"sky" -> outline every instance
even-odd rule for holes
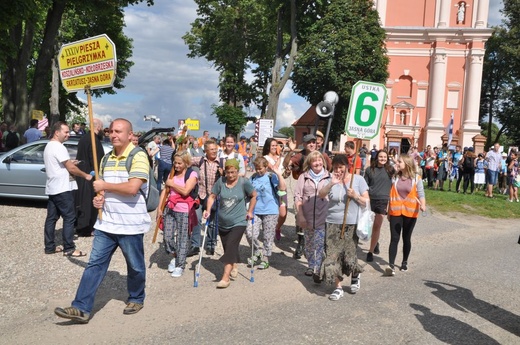
[[[203,58],[187,58],[188,49],[181,37],[190,30],[191,24],[196,18],[196,3],[190,0],[155,0],[155,5],[150,7],[143,4],[128,7],[125,11],[126,27],[124,31],[127,36],[133,39],[133,55],[131,59],[134,63],[123,83],[125,88],[116,90],[117,95],[104,95],[99,98],[93,98],[92,109],[96,117],[102,118],[106,127],[111,120],[120,117],[126,118],[132,122],[135,131],[145,131],[155,127],[177,127],[178,120],[187,118],[200,120],[200,131],[189,131],[195,136],[201,136],[203,130],[209,130],[212,137],[223,137],[224,128],[211,113],[213,104],[218,104],[218,74],[211,64]],[[292,92],[289,81],[281,94],[277,118],[276,129],[290,125],[306,111],[310,105],[307,101]],[[502,17],[499,11],[502,6],[502,0],[490,0],[489,25],[499,25]],[[243,134],[250,137],[254,132],[254,124],[250,121]],[[154,115],[160,119],[160,124],[144,120],[144,116]],[[248,110],[248,115],[259,117],[260,113],[255,106]]]

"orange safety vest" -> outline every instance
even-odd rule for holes
[[[243,156],[248,156],[246,149],[247,145],[247,142],[241,143],[243,142],[239,142],[238,145],[238,152]]]
[[[393,184],[390,191],[389,210],[389,216],[405,216],[411,218],[418,218],[420,206],[417,190],[416,183],[417,185],[417,178],[412,180],[412,187],[410,193],[404,199],[400,197],[396,187],[398,180],[397,178]]]

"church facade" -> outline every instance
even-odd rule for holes
[[[379,13],[381,26],[386,30],[386,46],[389,59],[389,76],[386,82],[387,98],[382,118],[379,136],[369,141],[363,141],[370,148],[375,145],[379,148],[396,148],[398,152],[407,152],[410,147],[416,146],[421,150],[428,145],[439,146],[448,140],[446,130],[453,116],[453,124],[451,145],[472,146],[481,150],[484,138],[480,135],[479,110],[485,43],[491,35],[493,30],[487,27],[489,0],[374,0],[374,5]],[[309,129],[309,124],[304,124],[304,118],[310,118],[315,110],[312,106],[303,117],[294,123],[297,140]],[[343,142],[349,138],[343,136],[339,147],[343,148]]]
[[[380,17],[381,24],[387,33],[386,46],[389,59],[389,77],[386,83],[387,91],[387,99],[379,138],[375,138],[371,143],[378,147],[393,146],[403,153],[411,146],[416,146],[422,149],[427,145],[438,146],[447,141],[446,130],[453,116],[452,145],[471,146],[481,146],[479,119],[479,111],[485,43],[492,33],[492,29],[487,28],[489,0],[376,0],[375,5]]]

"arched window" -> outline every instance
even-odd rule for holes
[[[399,88],[402,94],[398,96],[402,96],[411,97],[412,95],[412,77],[405,75],[401,75],[399,79]]]

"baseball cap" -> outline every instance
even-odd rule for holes
[[[506,152],[502,152],[501,156],[502,154],[502,157],[507,157],[507,153]]]
[[[320,131],[316,131],[316,137],[319,137],[324,138],[324,136],[322,132]]]
[[[308,134],[303,137],[303,142],[306,143],[312,140],[316,140],[316,136],[312,134]]]
[[[473,152],[474,152],[474,148],[473,147],[470,147],[469,146],[468,151]]]

